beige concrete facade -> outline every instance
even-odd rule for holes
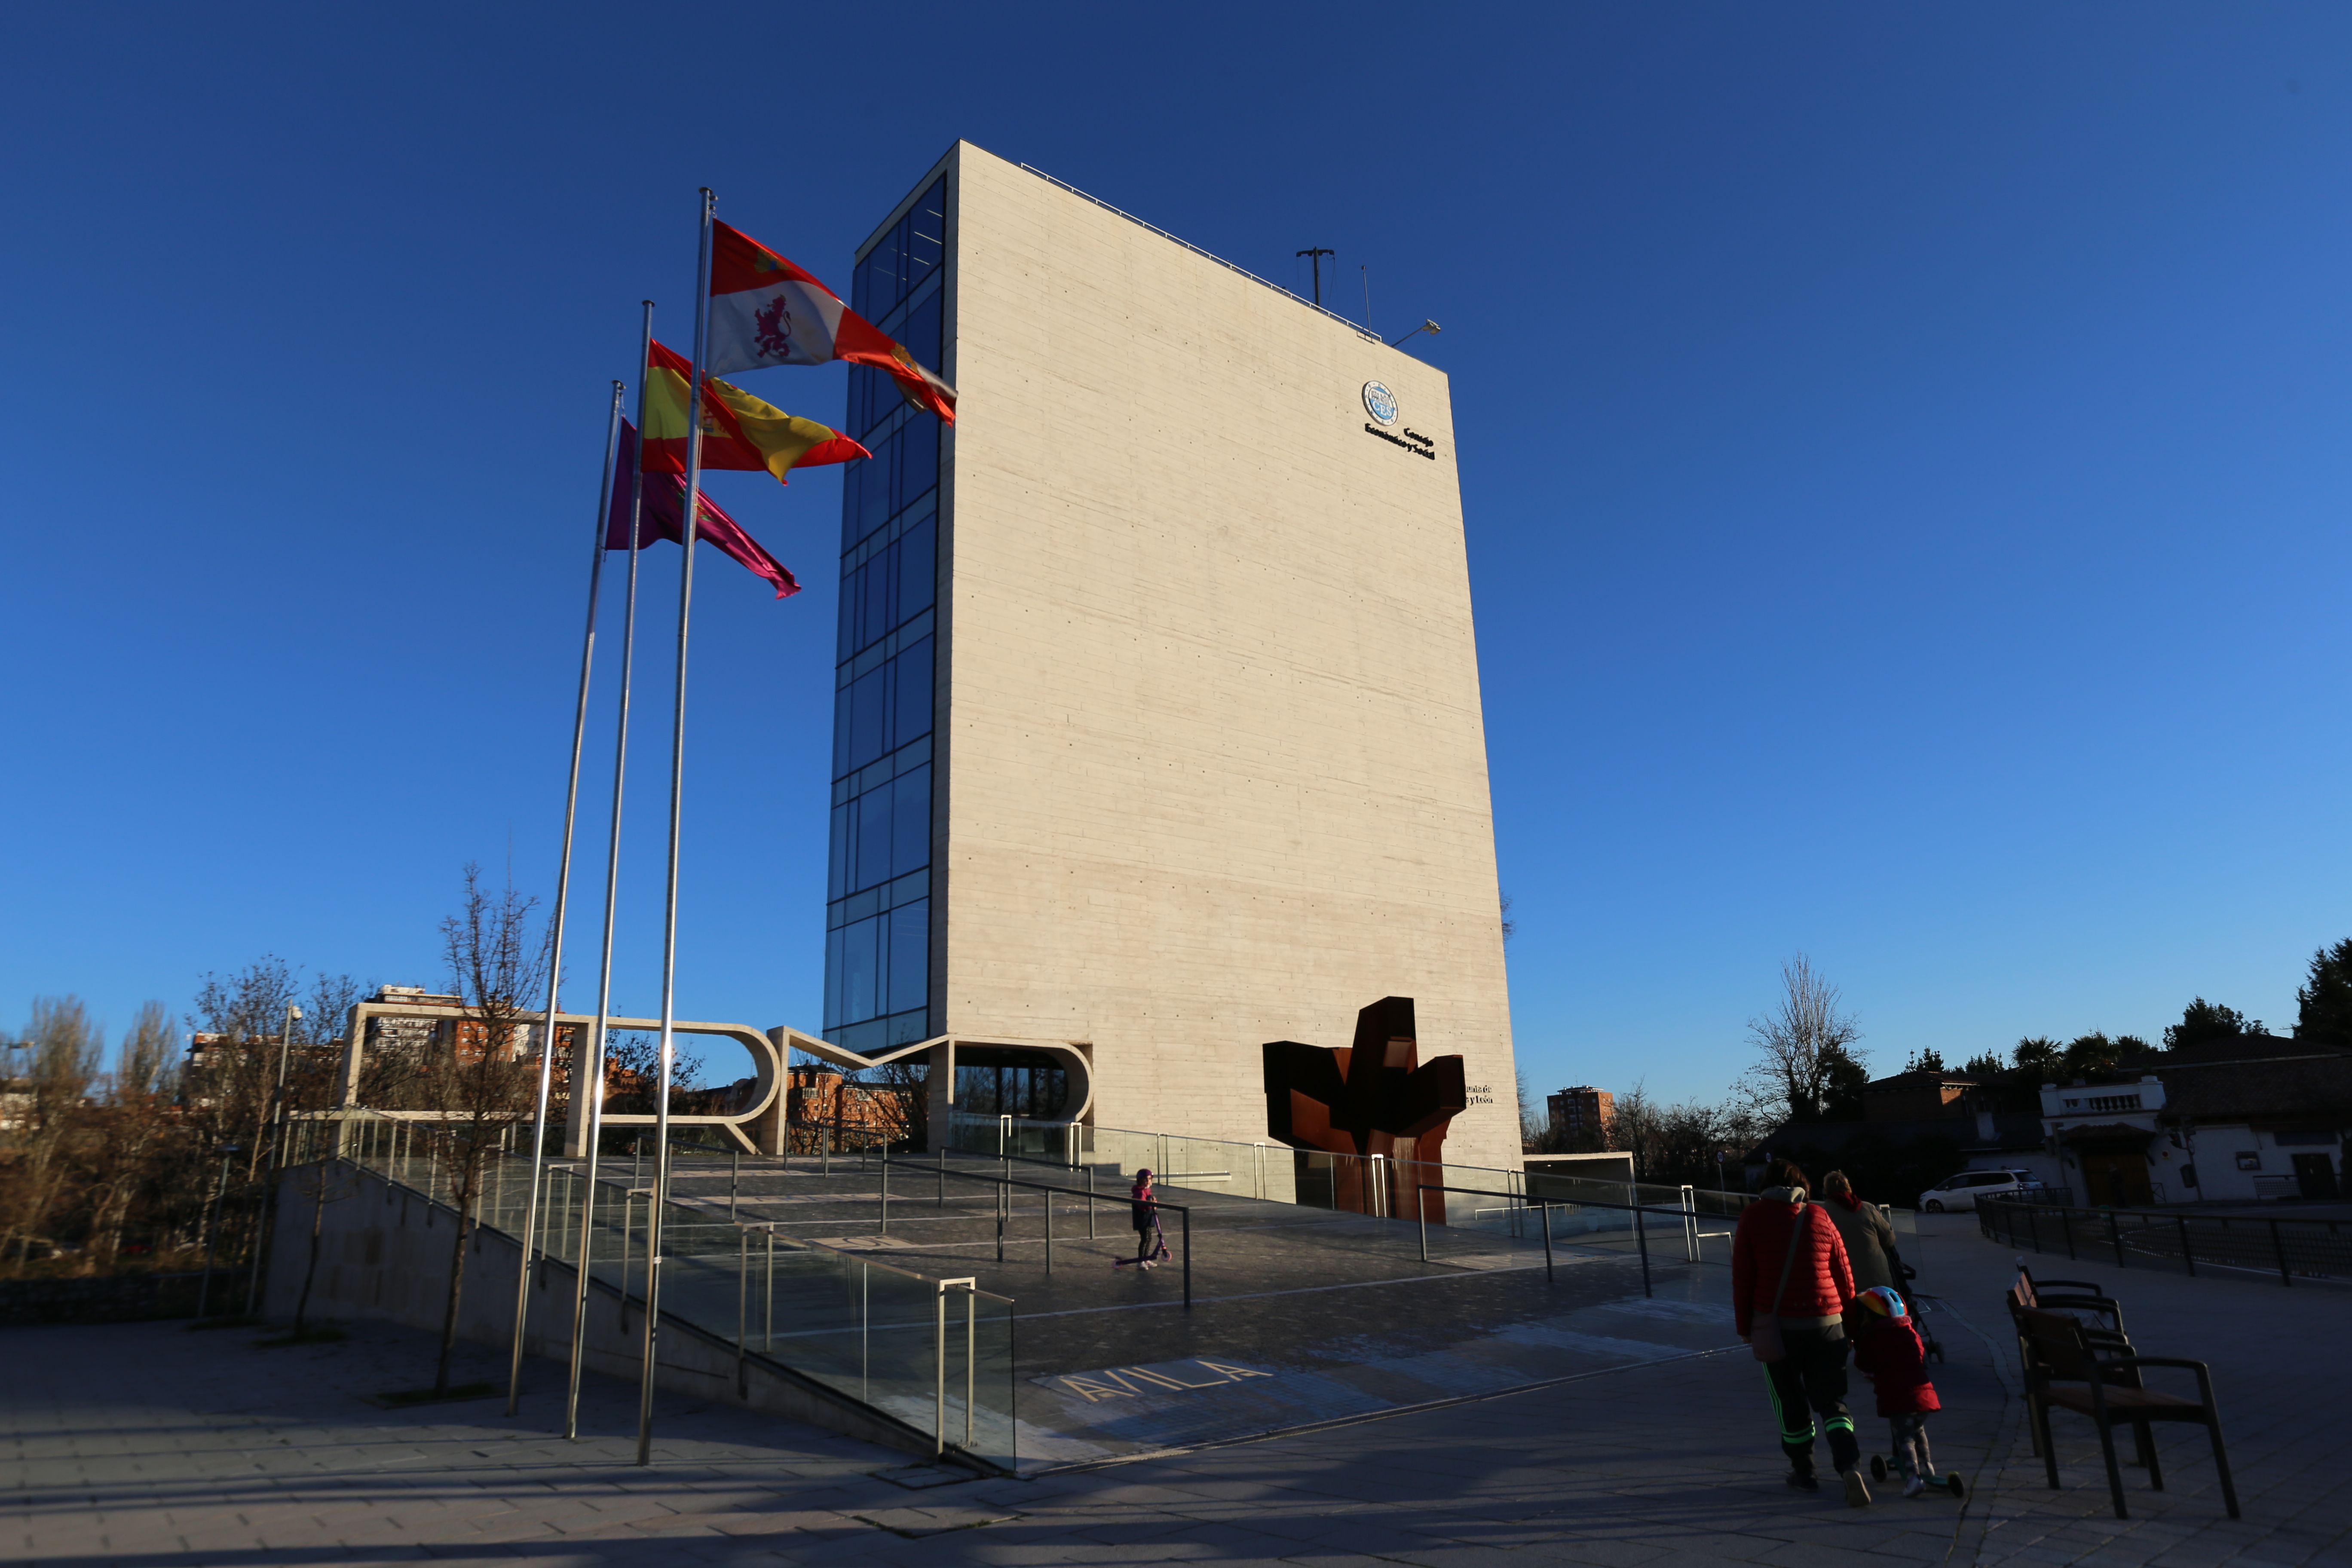
[[[934,1032],[1078,1042],[1094,1060],[1094,1123],[1252,1142],[1267,1136],[1259,1046],[1278,1037],[1345,1047],[1359,1008],[1388,994],[1416,998],[1422,1057],[1462,1053],[1473,1101],[1448,1138],[1449,1161],[1517,1165],[1514,1068],[1477,667],[1447,378],[1433,368],[1199,252],[967,142],[949,153],[948,374],[961,399],[943,460],[931,960]],[[1395,393],[1393,439],[1374,436],[1362,395],[1370,380]]]

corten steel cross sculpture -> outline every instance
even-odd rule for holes
[[[1263,1046],[1269,1135],[1293,1148],[1359,1156],[1345,1173],[1334,1173],[1334,1205],[1355,1212],[1397,1215],[1411,1206],[1421,1181],[1441,1182],[1442,1144],[1450,1121],[1466,1107],[1464,1059],[1456,1054],[1418,1065],[1413,999],[1391,996],[1360,1010],[1351,1048],[1325,1048],[1286,1040]],[[1444,1223],[1443,1194],[1419,1194],[1426,1219]],[[1374,1167],[1369,1156],[1401,1163]],[[1372,1184],[1376,1169],[1387,1192]]]

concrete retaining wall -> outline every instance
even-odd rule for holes
[[[263,1314],[275,1322],[291,1320],[310,1258],[313,1214],[325,1173],[316,1269],[308,1310],[310,1321],[374,1317],[438,1332],[443,1324],[457,1215],[453,1210],[357,1166],[335,1163],[291,1168],[281,1178],[276,1233],[265,1283]],[[657,1387],[700,1400],[723,1401],[905,1451],[930,1455],[932,1436],[786,1367],[753,1355],[739,1365],[735,1345],[665,1313],[658,1345]],[[502,1232],[478,1227],[469,1240],[458,1321],[460,1338],[504,1350],[511,1345],[519,1241]],[[617,1289],[592,1279],[583,1363],[592,1371],[635,1381],[642,1365],[642,1298],[633,1294],[625,1331]],[[568,1363],[576,1273],[570,1264],[550,1259],[536,1272],[524,1347],[533,1356]],[[555,1387],[543,1372],[534,1383]]]

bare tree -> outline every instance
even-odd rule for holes
[[[164,1004],[151,1001],[142,1006],[121,1046],[103,1103],[95,1112],[90,1165],[90,1271],[110,1271],[120,1257],[125,1226],[134,1200],[156,1180],[174,1123],[179,1069],[177,1034]]]
[[[874,1118],[889,1142],[918,1152],[928,1148],[928,1063],[903,1058],[866,1070],[860,1078],[878,1115]]]
[[[466,1257],[486,1173],[513,1128],[530,1118],[536,1084],[532,1038],[533,997],[543,997],[550,954],[549,933],[530,918],[536,900],[507,888],[494,897],[481,887],[478,865],[467,865],[460,910],[442,922],[442,936],[453,988],[465,1001],[465,1017],[455,1028],[439,1031],[440,1049],[420,1081],[430,1108],[439,1113],[431,1142],[457,1215],[435,1390],[436,1396],[446,1395],[460,1305]]]
[[[1547,1108],[1543,1100],[1532,1095],[1524,1068],[1516,1071],[1515,1087],[1520,1134],[1523,1152],[1548,1152],[1550,1131]]]
[[[101,1039],[79,997],[36,998],[27,1037],[11,1050],[16,1107],[8,1139],[10,1158],[6,1171],[5,1231],[0,1231],[0,1257],[13,1240],[20,1273],[28,1263],[34,1245],[68,1173],[68,1145],[101,1061]]]
[[[1763,1017],[1750,1020],[1747,1028],[1761,1058],[1745,1075],[1752,1096],[1759,1104],[1784,1105],[1790,1121],[1818,1121],[1824,1115],[1833,1086],[1861,1066],[1861,1058],[1848,1047],[1863,1037],[1853,1016],[1839,1010],[1840,992],[1815,971],[1801,952],[1782,965],[1783,994],[1775,1010]]]

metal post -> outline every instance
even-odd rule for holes
[[[731,1223],[738,1221],[738,1205],[740,1191],[740,1150],[730,1150],[730,1182],[729,1216]]]
[[[968,1450],[973,1442],[976,1397],[976,1288],[966,1288],[966,1325],[967,1329],[965,1407],[965,1444]]]
[[[2284,1247],[2280,1222],[2273,1217],[2269,1222],[2276,1258],[2283,1286],[2291,1287],[2291,1274]]]
[[[1417,1186],[1415,1194],[1419,1237],[1420,1260],[1424,1264],[1428,1261],[1426,1216],[1425,1212],[1425,1196],[1422,1189]]]
[[[620,1327],[623,1331],[626,1331],[632,1254],[634,1211],[636,1191],[633,1188],[624,1192],[624,1221],[621,1253],[620,1307]]]
[[[996,1259],[1001,1265],[1003,1261],[1003,1251],[1007,1205],[1009,1199],[1009,1187],[1001,1182],[995,1186],[996,1203]]]
[[[548,994],[535,1104],[534,1135],[527,1200],[520,1237],[507,1415],[517,1415],[529,1303],[529,1290],[556,1038],[558,1001],[568,905],[569,879],[593,656],[599,594],[625,386],[618,379],[613,383],[606,446],[600,473],[599,499],[592,530],[592,563],[555,900],[551,921]]]
[[[714,197],[709,187],[701,189],[700,242],[695,292],[694,353],[688,387],[688,442],[681,521],[681,574],[677,652],[657,1091],[656,1173],[649,1205],[647,1298],[640,1379],[637,1463],[649,1466],[659,1303],[663,1205],[668,1187],[670,1095],[675,1055],[675,989],[688,638],[701,465],[703,380],[708,351]]]
[[[1539,1200],[1548,1283],[1555,1279],[1551,1228],[1549,1218],[1549,1202]]]
[[[2120,1237],[2119,1218],[2113,1210],[2109,1210],[2108,1215],[2113,1249],[2115,1253],[2116,1265],[2120,1268],[2126,1267],[2126,1258]]]
[[[1185,1309],[1189,1310],[1192,1304],[1192,1279],[1191,1265],[1190,1245],[1191,1217],[1189,1205],[1181,1211],[1182,1223],[1184,1302]]]
[[[748,1323],[748,1231],[739,1230],[739,1304],[737,1352],[739,1396],[747,1394],[746,1359]]]
[[[888,1152],[886,1146],[882,1151],[878,1234],[887,1236],[889,1192],[888,1187],[889,1162]]]
[[[1641,1255],[1645,1298],[1654,1296],[1650,1259],[1646,1246],[1646,1231],[1643,1210],[1637,1206],[1633,1210],[1638,1245]]]
[[[1054,1258],[1052,1220],[1052,1193],[1050,1186],[1042,1194],[1044,1203],[1045,1273],[1049,1278],[1054,1270]]]
[[[1686,1216],[1683,1222],[1685,1240],[1686,1262],[1694,1265],[1699,1262],[1698,1230],[1694,1187],[1687,1183],[1680,1186],[1682,1206]]]
[[[943,1454],[945,1446],[945,1306],[946,1282],[941,1280],[935,1289],[935,1458]]]
[[[1088,1240],[1097,1239],[1096,1223],[1095,1181],[1093,1169],[1089,1165],[1086,1171],[1087,1189],[1089,1200],[1087,1205]]]
[[[2185,1267],[2189,1277],[2196,1277],[2190,1233],[2187,1222],[2187,1215],[2177,1215]]]

